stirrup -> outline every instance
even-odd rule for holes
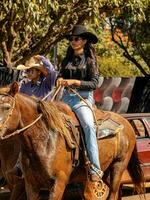
[[[102,199],[100,200],[105,199],[107,198],[109,193],[109,189],[107,185],[102,181],[102,179],[98,182],[99,183],[92,188],[94,189],[93,192],[97,199]]]
[[[99,176],[95,174],[95,176],[93,175],[89,181],[88,179],[85,185],[84,195],[84,199],[86,200],[106,200],[109,194],[109,189],[107,185],[103,182],[103,180],[98,177]]]

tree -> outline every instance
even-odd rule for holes
[[[24,1],[18,0],[13,1],[9,0],[3,0],[0,4],[1,12],[1,16],[0,27],[2,35],[1,38],[0,43],[2,51],[2,57],[4,61],[5,66],[9,67],[13,67],[22,62],[23,62],[31,56],[35,54],[47,54],[52,46],[59,40],[63,37],[66,32],[70,31],[73,25],[78,22],[83,20],[87,14],[91,9],[88,2],[83,3],[80,1],[47,1],[37,0],[33,1],[25,0]]]
[[[127,8],[123,8],[119,14],[115,16],[116,15],[109,16],[109,22],[112,39],[114,43],[118,45],[120,49],[122,49],[124,57],[125,57],[135,65],[139,71],[142,76],[149,76],[150,74],[150,60],[149,56],[150,52],[150,32],[149,28],[150,24],[150,15],[149,11],[150,7],[150,3],[148,0],[144,12],[144,17],[142,20],[135,17],[135,14],[131,12],[131,10]]]
[[[110,28],[104,27],[106,28],[101,28],[104,26],[99,27],[99,30],[97,30],[99,38],[99,43],[96,45],[97,49],[96,48],[97,55],[97,59],[101,75],[101,76],[108,77],[134,77],[139,75],[140,74],[138,71],[137,67],[125,57],[122,54],[122,49],[115,44],[112,40],[110,32]]]
[[[109,24],[109,29],[111,33],[112,39],[117,46],[121,49],[125,58],[126,58],[136,66],[139,71],[139,75],[141,76],[145,76],[145,78],[143,79],[137,78],[134,89],[132,93],[131,102],[128,112],[150,112],[150,95],[149,97],[150,91],[150,78],[149,80],[150,72],[150,60],[149,56],[150,52],[150,29],[149,31],[150,23],[150,15],[149,11],[150,7],[150,3],[149,1],[145,1],[144,18],[139,18],[135,17],[137,16],[133,11],[132,13],[131,7],[125,7],[121,10],[117,11],[118,12],[114,14],[112,11],[105,19],[109,19],[110,20],[105,20],[105,24]]]
[[[108,11],[116,8],[121,9],[125,6],[131,7],[132,11],[139,10],[141,14],[144,7],[144,0],[142,0],[137,4],[134,5],[134,3],[139,0],[130,0],[126,1],[120,0],[79,0],[33,0],[34,1],[26,0],[0,0],[0,29],[1,33],[0,40],[0,45],[1,49],[0,54],[0,58],[3,63],[7,68],[11,68],[21,63],[23,63],[30,57],[35,54],[47,54],[54,45],[63,38],[66,33],[70,31],[74,25],[78,23],[82,23],[86,19],[91,19],[95,16],[95,20],[97,20],[99,16],[99,10],[104,11],[107,7]]]

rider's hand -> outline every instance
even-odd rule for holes
[[[41,60],[41,56],[40,55],[35,55],[34,58],[38,59],[36,60]]]
[[[65,79],[61,78],[58,78],[56,84],[57,88],[59,86],[63,86],[63,80]]]
[[[70,86],[80,86],[81,82],[81,81],[73,79],[64,79],[63,84],[63,85],[67,87]]]
[[[72,79],[67,79],[59,78],[57,81],[57,86],[61,86],[59,85],[66,87],[74,85],[75,86],[80,86],[81,82],[80,80]]]

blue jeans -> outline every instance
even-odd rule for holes
[[[83,129],[85,137],[86,151],[87,149],[88,156],[93,166],[90,170],[90,173],[97,173],[101,172],[99,157],[98,144],[97,145],[96,131],[94,123],[94,119],[93,114],[91,110],[86,103],[81,100],[76,94],[68,92],[69,91],[65,90],[64,91],[62,98],[62,101],[69,105],[76,114],[80,121],[80,123]],[[89,91],[79,91],[79,93],[87,102],[91,107],[94,102],[93,97],[93,92]]]

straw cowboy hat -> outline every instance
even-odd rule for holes
[[[72,36],[78,36],[83,37],[83,38],[88,40],[88,42],[95,44],[98,42],[98,39],[96,35],[88,31],[87,31],[86,27],[85,27],[82,25],[75,25],[71,33],[70,33],[65,36],[66,38],[67,39],[68,39]]]
[[[46,77],[47,73],[45,69],[44,62],[43,64],[42,60],[41,60],[36,56],[34,56],[32,57],[27,61],[26,61],[25,65],[21,64],[16,67],[17,70],[25,70],[33,68],[35,68],[42,72]]]

